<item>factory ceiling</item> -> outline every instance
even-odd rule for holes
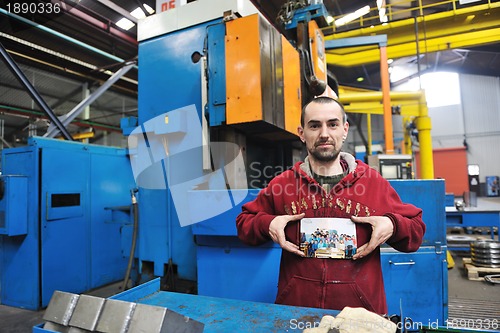
[[[59,115],[67,112],[82,99],[82,88],[94,89],[100,85],[127,62],[135,61],[137,57],[136,25],[127,30],[121,29],[116,23],[125,16],[133,20],[129,13],[141,6],[146,13],[148,8],[155,8],[155,0],[66,0],[52,2],[60,5],[60,14],[42,15],[25,15],[20,19],[9,14],[3,4],[0,11],[0,42],[20,67],[26,72],[50,107]],[[500,76],[500,41],[428,52],[423,47],[418,54],[412,54],[393,60],[398,65],[418,65],[422,72],[447,70],[480,75]],[[45,123],[44,118],[4,63],[0,61],[0,118],[4,126],[3,138],[12,144],[13,136],[25,136],[31,125]],[[113,85],[109,92],[92,104],[92,113],[89,119],[73,125],[72,132],[91,127],[119,132],[119,119],[125,115],[136,115],[138,76],[136,66]],[[370,89],[380,89],[380,64],[372,61],[367,63],[350,65],[329,63],[329,70],[337,79],[340,84]],[[378,16],[377,2],[362,0],[323,0],[329,14],[337,18],[368,5],[371,9],[365,18]],[[255,6],[285,35],[289,35],[276,20],[283,11],[285,0],[252,0]],[[441,1],[442,5],[408,12],[407,17],[417,17],[451,10],[452,1]],[[338,35],[359,29],[358,25],[353,23],[335,28],[326,27],[323,31],[327,39],[333,39]],[[456,9],[488,3],[498,5],[498,1],[484,0],[464,5],[456,4]],[[399,3],[409,3],[413,8],[419,1],[386,0],[387,4],[397,8]],[[64,79],[57,80],[42,73],[52,73]],[[425,23],[416,24],[416,29],[425,30]],[[424,6],[435,1],[420,1]],[[500,28],[497,17],[495,25]],[[374,25],[381,24],[372,19]],[[31,114],[26,110],[34,110]]]

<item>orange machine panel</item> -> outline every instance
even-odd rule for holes
[[[445,187],[446,193],[452,193],[457,196],[461,196],[465,191],[469,191],[467,168],[468,163],[467,160],[467,152],[465,147],[453,147],[451,148],[437,148],[433,149],[434,172],[435,178],[440,178],[445,179]],[[419,152],[416,150],[417,174],[420,174]]]
[[[226,53],[226,124],[236,124],[257,121],[262,119],[263,112],[262,107],[261,75],[259,25],[259,15],[253,15],[237,19],[226,23],[226,37],[225,41]]]
[[[311,56],[313,64],[314,72],[317,78],[322,81],[327,82],[327,70],[325,53],[325,49],[324,36],[322,32],[315,21],[311,20],[308,25],[309,37],[310,42]]]
[[[283,74],[284,76],[284,114],[285,130],[294,134],[297,134],[297,128],[300,124],[301,108],[301,93],[300,59],[298,53],[288,41],[285,37],[282,37]]]

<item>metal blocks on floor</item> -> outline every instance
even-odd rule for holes
[[[91,332],[112,333],[134,333],[138,332],[157,333],[171,332],[176,333],[196,333],[203,332],[204,324],[163,307],[103,298],[86,295],[80,295],[64,292],[56,291],[53,295],[43,317],[46,322],[42,328],[48,332],[75,333]]]

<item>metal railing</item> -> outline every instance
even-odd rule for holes
[[[500,0],[487,0],[477,1],[462,5],[459,0],[428,1],[422,0],[391,0],[390,2],[381,7],[385,9],[388,22],[440,12],[451,11],[455,12],[458,9],[467,6],[489,4]],[[384,24],[381,20],[379,15],[379,11],[377,7],[371,7],[369,13],[344,25],[336,27],[334,21],[342,18],[345,14],[332,17],[334,20],[331,25],[323,29],[335,32],[341,32],[349,30],[368,27],[377,25]]]

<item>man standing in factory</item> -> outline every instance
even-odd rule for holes
[[[421,209],[402,202],[397,193],[381,175],[366,164],[341,150],[350,128],[342,104],[333,98],[323,96],[315,98],[303,108],[298,134],[305,144],[308,154],[304,161],[296,163],[293,167],[273,179],[259,194],[256,199],[244,205],[236,221],[239,238],[247,244],[256,245],[272,240],[282,247],[282,253],[276,303],[280,304],[341,310],[345,307],[362,307],[379,314],[387,314],[387,307],[380,260],[380,245],[386,243],[401,252],[415,252],[421,244],[425,230]],[[300,222],[304,218],[346,218],[355,222],[357,249],[353,259],[307,258],[299,246]]]

